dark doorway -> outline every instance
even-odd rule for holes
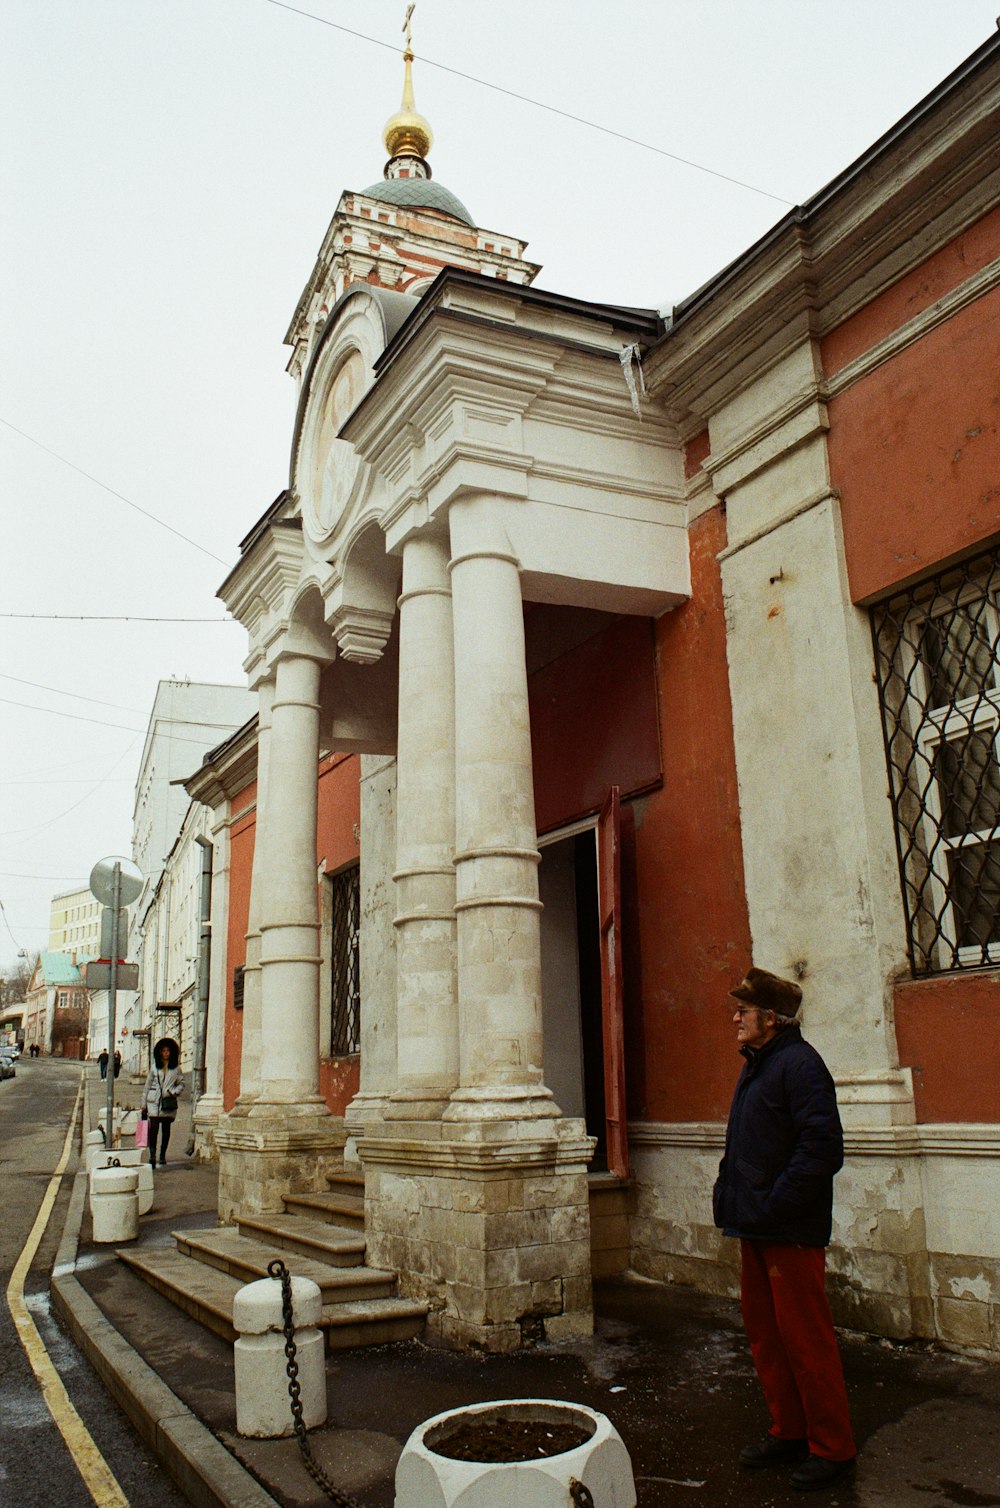
[[[607,1169],[606,1125],[596,833],[593,827],[543,845],[539,879],[542,903],[542,982],[546,1080],[564,1114],[583,1117],[588,1133],[598,1139],[591,1169],[599,1172]]]

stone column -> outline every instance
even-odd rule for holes
[[[243,1007],[240,1092],[233,1114],[246,1114],[260,1088],[260,921],[263,877],[267,868],[267,800],[272,710],[275,688],[274,679],[266,679],[258,687],[259,702],[255,828],[243,982]]]
[[[318,982],[320,968],[316,844],[320,665],[315,659],[289,653],[279,660],[272,709],[266,823],[266,861],[261,870],[260,939],[260,1043],[259,1088],[254,1109],[266,1112],[270,1106],[319,1108]]]
[[[455,982],[454,668],[448,540],[422,535],[409,538],[403,551],[403,588],[400,598],[399,710],[397,756],[396,884],[397,1016],[398,1084],[386,1113],[391,1118],[414,1120],[439,1119],[459,1075],[459,1040]]]
[[[506,536],[499,499],[475,495],[454,502],[450,512],[455,674],[456,894],[458,985],[461,1032],[460,1082],[446,1114],[448,1119],[555,1117],[560,1113],[543,1081],[541,997],[540,910],[527,684],[519,564]]]
[[[241,1095],[240,1113],[228,1116],[215,1134],[220,1156],[219,1215],[224,1222],[243,1215],[280,1210],[286,1193],[325,1190],[327,1175],[343,1167],[344,1124],[333,1119],[319,1093],[319,970],[316,835],[320,665],[315,657],[287,652],[278,661],[268,742],[261,842],[254,853],[253,890],[256,899],[251,930],[259,933],[259,1029],[249,1020],[244,1023],[246,1051],[255,1076],[254,1096]]]

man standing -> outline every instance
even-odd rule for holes
[[[109,1057],[108,1048],[104,1048],[98,1056],[98,1062],[101,1080],[105,1080],[107,1076]]]
[[[793,1462],[790,1483],[801,1491],[827,1487],[852,1469],[856,1455],[839,1353],[825,1290],[825,1248],[831,1236],[833,1177],[843,1164],[843,1137],[832,1077],[818,1053],[803,1039],[796,1018],[803,994],[798,985],[767,971],[753,967],[730,994],[739,1001],[733,1017],[740,1052],[746,1060],[731,1104],[725,1150],[714,1192],[715,1224],[740,1241],[742,1261],[741,1314],[772,1421],[769,1435],[740,1451],[741,1464],[752,1469]]]

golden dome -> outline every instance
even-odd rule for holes
[[[411,67],[414,55],[408,48],[404,54],[405,70],[404,86],[400,110],[390,117],[384,127],[383,140],[390,157],[409,156],[426,157],[434,140],[429,122],[415,110]]]

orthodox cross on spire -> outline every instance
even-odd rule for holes
[[[430,124],[416,109],[412,81],[412,65],[414,58],[412,47],[412,17],[416,3],[409,3],[406,9],[403,30],[406,45],[403,56],[405,67],[403,92],[400,109],[385,124],[383,139],[391,158],[385,169],[385,177],[431,177],[431,170],[425,160],[433,140]]]

